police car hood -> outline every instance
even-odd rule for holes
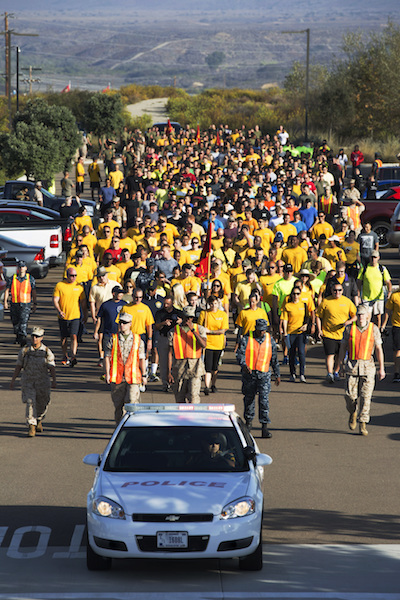
[[[96,490],[102,495],[114,500],[120,504],[128,514],[137,513],[181,513],[188,514],[209,512],[217,515],[225,505],[241,497],[256,492],[249,489],[251,477],[250,470],[242,473],[121,473],[103,472],[101,480],[101,489]]]

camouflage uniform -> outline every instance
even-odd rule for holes
[[[22,403],[26,403],[26,419],[28,425],[37,425],[44,417],[47,411],[50,400],[50,394],[51,384],[48,369],[51,366],[55,367],[55,360],[54,355],[50,349],[42,343],[39,348],[35,350],[30,344],[20,350],[16,365],[23,369],[21,377]]]
[[[11,287],[13,278],[10,278],[8,285],[10,292],[9,300],[10,304],[10,317],[12,322],[14,333],[18,342],[20,343],[24,343],[27,337],[27,331],[28,323],[32,307],[32,302],[22,303],[12,302],[11,297]],[[27,273],[24,278],[17,274],[18,281],[23,282],[29,276],[32,291],[36,286],[35,279],[29,274]]]
[[[115,410],[114,415],[116,423],[118,424],[122,418],[124,413],[124,403],[138,403],[140,396],[140,384],[129,384],[124,380],[120,383],[111,383],[111,395]],[[124,364],[127,362],[129,355],[131,351],[134,338],[132,332],[125,338],[120,332],[118,335],[118,341],[121,353],[122,360]],[[105,352],[105,356],[111,357],[113,342],[113,338],[110,336]],[[139,359],[145,359],[146,357],[144,343],[142,339],[139,346]]]
[[[357,411],[357,404],[359,401],[359,413],[358,418],[359,422],[369,423],[370,419],[370,410],[371,400],[375,385],[375,380],[376,370],[374,358],[374,349],[376,345],[382,345],[382,339],[378,328],[375,324],[373,328],[374,340],[374,346],[370,360],[356,360],[352,361],[347,357],[345,364],[346,382],[346,390],[345,397],[347,410],[351,415]],[[342,343],[347,349],[351,327],[351,325],[346,327]],[[369,326],[369,322],[364,329],[358,328],[361,332]]]
[[[198,358],[176,359],[173,356],[172,374],[174,381],[172,388],[175,398],[176,403],[200,403],[201,379],[205,372],[204,362],[202,357]],[[204,327],[198,325],[198,332],[201,338],[206,338],[206,331]],[[170,347],[173,347],[173,341],[174,329],[168,334]]]
[[[246,421],[253,421],[255,414],[255,407],[257,392],[259,396],[259,420],[260,424],[266,424],[270,423],[269,414],[269,396],[271,389],[271,367],[268,372],[252,371],[250,374],[246,368],[246,350],[249,336],[245,335],[241,340],[237,354],[237,359],[242,371],[242,391],[244,398],[244,404],[245,408],[244,415]],[[271,336],[272,355],[270,364],[274,373],[276,378],[280,378],[280,371],[276,343]],[[265,333],[261,338],[254,338],[260,345],[265,338]]]

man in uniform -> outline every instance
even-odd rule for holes
[[[280,385],[280,371],[276,343],[268,331],[268,322],[264,319],[256,319],[255,332],[250,332],[242,338],[237,354],[237,360],[242,370],[242,392],[244,396],[244,415],[247,427],[251,429],[255,411],[256,394],[259,396],[259,420],[262,425],[262,438],[271,438],[272,435],[268,428],[269,418],[269,396],[271,388],[271,366],[275,376],[275,385]]]
[[[347,357],[344,364],[346,375],[346,406],[349,413],[349,430],[355,430],[358,416],[360,434],[366,436],[368,432],[366,426],[370,419],[370,409],[371,399],[375,384],[376,367],[373,356],[375,352],[379,365],[379,380],[383,380],[385,376],[384,357],[381,335],[377,326],[369,321],[369,312],[367,307],[360,305],[357,309],[357,320],[346,328],[340,348],[339,359],[341,365],[347,350]],[[357,403],[359,404],[357,412]]]
[[[146,356],[144,343],[138,334],[131,333],[132,315],[125,313],[121,313],[119,320],[119,330],[117,334],[113,334],[107,345],[105,352],[105,374],[106,382],[111,385],[111,395],[115,409],[114,414],[117,425],[124,415],[124,403],[135,403],[139,402],[141,384],[146,385]]]
[[[42,421],[47,411],[48,406],[50,402],[50,388],[56,388],[56,380],[55,361],[54,356],[50,349],[43,344],[44,330],[40,327],[33,327],[32,332],[32,342],[20,350],[15,369],[10,384],[10,389],[14,389],[15,381],[22,369],[23,372],[21,378],[22,402],[26,404],[26,418],[28,426],[28,437],[34,437],[36,432],[41,433],[43,430]],[[50,382],[49,371],[51,376],[51,384]]]
[[[206,346],[207,341],[205,328],[192,322],[195,316],[195,307],[188,306],[183,309],[183,320],[178,317],[178,322],[169,333],[168,378],[168,383],[172,385],[173,390],[175,397],[176,403],[200,403],[201,376],[205,374],[204,364],[202,358],[202,351]]]
[[[37,306],[36,289],[36,284],[34,279],[31,275],[27,273],[27,266],[25,261],[19,261],[17,267],[17,272],[9,281],[5,292],[4,303],[4,309],[10,308],[10,315],[16,337],[15,343],[19,343],[22,347],[26,344],[28,322],[31,312],[35,312]]]

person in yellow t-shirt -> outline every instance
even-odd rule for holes
[[[280,279],[281,279],[281,275],[277,273],[277,267],[275,261],[270,261],[267,265],[267,274],[260,276],[259,281],[262,287],[263,291],[263,296],[262,298],[263,302],[268,304],[272,309],[272,291],[275,283]]]
[[[339,370],[339,361],[338,361],[340,346],[344,331],[346,326],[352,323],[356,320],[356,307],[352,301],[343,295],[343,288],[340,283],[336,283],[332,288],[332,295],[323,299],[316,312],[318,331],[323,340],[327,371],[327,382],[332,383],[339,379],[338,368]]]
[[[120,226],[118,222],[113,220],[112,217],[113,216],[112,209],[107,209],[105,213],[104,220],[105,221],[99,224],[97,231],[97,238],[100,239],[105,236],[104,235],[104,228],[109,227],[111,231],[111,234],[113,234],[115,228]]]
[[[118,280],[121,285],[125,284],[124,283],[124,279],[126,271],[130,268],[134,266],[133,260],[131,260],[130,255],[131,257],[129,250],[125,248],[124,248],[121,253],[120,257],[120,261],[115,264],[115,265],[119,270],[121,274],[119,280]]]
[[[258,221],[258,228],[254,228],[253,234],[255,239],[258,235],[261,239],[261,245],[263,249],[265,254],[268,255],[270,247],[274,240],[274,234],[271,229],[267,227],[267,223],[266,219],[260,218]]]
[[[67,274],[68,268],[74,268],[77,274],[76,281],[77,284],[82,284],[87,282],[92,279],[93,273],[90,265],[84,262],[84,254],[82,250],[78,250],[76,253],[74,258],[69,265],[65,267],[64,274],[64,279],[67,279]]]
[[[87,319],[87,305],[84,290],[82,285],[76,283],[77,273],[75,268],[70,267],[67,271],[65,280],[57,283],[53,292],[53,304],[58,314],[58,318],[63,356],[62,365],[74,367],[77,363],[76,357],[78,346],[78,336],[80,323],[81,309],[82,307],[83,321],[85,323]],[[68,339],[70,342],[71,358],[68,357]]]
[[[185,294],[192,292],[199,294],[199,282],[198,278],[192,276],[192,269],[191,264],[185,263],[182,268],[182,273],[175,282],[182,284]]]
[[[216,383],[220,359],[226,344],[225,334],[229,327],[228,314],[224,311],[219,310],[219,306],[218,299],[214,296],[210,296],[207,300],[208,310],[200,312],[198,323],[206,328],[207,338],[207,343],[205,351],[205,368],[206,372],[205,377],[205,393],[207,396],[211,390],[212,393],[216,392]]]
[[[392,327],[393,352],[394,370],[393,383],[400,383],[400,290],[399,290],[392,293],[389,297],[386,304],[386,310],[382,325],[382,333],[385,329],[390,316]]]
[[[111,244],[112,236],[112,232],[111,228],[107,225],[103,230],[104,237],[98,239],[96,244],[94,248],[94,252],[99,262],[101,262],[103,258],[104,253],[110,248]]]
[[[328,243],[324,250],[323,257],[330,261],[332,269],[336,269],[336,262],[341,261],[346,262],[346,256],[344,250],[339,246],[340,242],[340,238],[334,234],[328,239]]]
[[[187,261],[191,264],[197,264],[200,260],[200,258],[202,250],[200,246],[198,238],[194,237],[191,242],[193,247],[187,250],[186,251],[186,257]]]
[[[84,226],[88,226],[90,231],[93,232],[94,230],[91,218],[88,214],[85,206],[80,206],[78,213],[79,216],[75,217],[74,222],[73,220],[72,226],[76,234],[82,234]]]
[[[239,329],[235,349],[236,352],[242,337],[250,332],[255,330],[255,324],[258,319],[265,319],[268,323],[272,323],[269,317],[270,311],[264,310],[270,305],[264,304],[264,308],[260,306],[261,297],[259,290],[253,290],[250,295],[249,300],[249,307],[240,311],[235,323]]]
[[[310,238],[319,240],[322,234],[326,235],[326,239],[334,235],[334,231],[332,226],[325,220],[326,217],[324,212],[320,211],[318,213],[318,218],[311,229]]]
[[[119,187],[119,184],[122,182],[124,178],[123,174],[119,169],[119,165],[115,163],[114,168],[116,170],[110,171],[109,170],[108,177],[111,182],[111,186],[117,191]]]
[[[307,253],[304,249],[299,246],[299,241],[296,235],[291,235],[288,239],[288,247],[283,250],[281,258],[287,264],[291,264],[294,272],[300,271],[302,264],[307,261]]]
[[[347,271],[350,276],[357,278],[358,273],[359,269],[360,257],[360,245],[355,239],[355,231],[350,231],[347,236],[345,240],[342,242],[341,246],[346,256],[347,267]]]
[[[283,215],[283,223],[279,224],[274,228],[274,232],[275,234],[279,232],[283,233],[284,242],[286,243],[290,235],[297,236],[297,230],[295,226],[290,222],[291,216],[287,213]]]
[[[292,382],[296,382],[296,368],[295,363],[297,354],[298,358],[300,371],[300,381],[306,384],[305,371],[306,353],[305,355],[306,334],[309,318],[307,304],[300,299],[301,295],[301,291],[299,287],[295,285],[282,309],[280,317],[281,327],[285,340],[285,344],[289,351],[289,357],[290,379]]]
[[[82,245],[86,245],[88,248],[89,252],[92,257],[94,256],[94,249],[97,242],[97,239],[95,234],[90,232],[90,228],[89,227],[85,225],[83,228],[82,235]]]

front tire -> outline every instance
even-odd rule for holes
[[[262,534],[262,531],[260,531],[260,539],[259,544],[256,549],[253,553],[245,557],[239,558],[239,569],[245,571],[258,571],[262,570],[263,564]]]
[[[87,537],[86,542],[86,559],[87,569],[91,571],[106,571],[111,569],[112,563],[112,559],[107,557],[100,556],[93,550],[89,543],[88,535]]]
[[[388,235],[391,229],[389,222],[383,221],[378,221],[372,224],[372,230],[377,234],[379,241],[379,248],[381,249],[388,248],[390,245],[388,239]]]

